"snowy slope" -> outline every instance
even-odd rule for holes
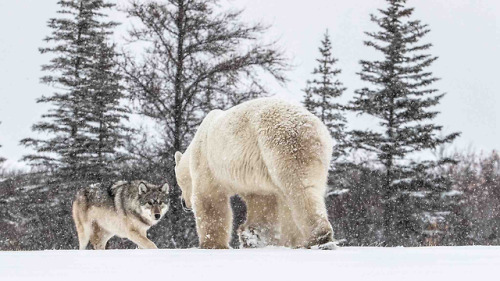
[[[470,281],[481,280],[498,280],[500,276],[500,247],[446,247],[424,248],[341,248],[335,251],[275,249],[251,250],[156,250],[65,251],[23,252],[0,252],[0,280],[90,280],[173,280],[177,281],[192,280],[250,280],[254,281],[275,280],[302,280],[306,281],[321,280],[371,280],[398,281],[417,280],[421,281],[436,280],[466,280]]]

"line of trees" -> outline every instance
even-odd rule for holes
[[[217,1],[205,0],[131,1],[125,12],[134,23],[126,38],[127,46],[140,46],[142,56],[125,51],[119,53],[110,39],[118,23],[108,20],[105,13],[116,6],[104,0],[59,0],[59,17],[48,20],[48,25],[53,31],[45,40],[48,46],[41,48],[41,54],[52,54],[51,62],[41,68],[47,73],[40,81],[57,89],[52,95],[41,97],[37,102],[50,104],[51,108],[33,128],[34,132],[43,134],[43,138],[26,138],[20,142],[33,151],[22,159],[46,171],[54,183],[63,183],[75,189],[95,181],[107,182],[122,179],[142,178],[157,181],[174,182],[173,152],[185,150],[204,116],[212,109],[225,109],[242,102],[266,94],[266,87],[260,81],[261,75],[268,75],[280,82],[285,82],[286,59],[273,43],[267,45],[259,38],[268,28],[260,24],[245,24],[240,19],[241,11],[223,11]],[[178,199],[181,191],[176,188],[170,193],[172,206],[165,222],[155,230],[165,235],[162,247],[189,247],[196,240],[192,215],[183,212]],[[147,132],[129,127],[128,118],[131,112],[150,118],[159,127],[159,136],[152,141],[147,139]]]
[[[421,174],[428,170],[453,160],[449,159],[441,159],[439,163],[429,161],[416,163],[407,159],[410,154],[428,149],[435,149],[442,145],[452,142],[460,133],[454,133],[444,136],[439,136],[442,127],[432,122],[439,112],[433,110],[445,94],[437,94],[438,90],[430,86],[438,80],[426,69],[438,58],[425,53],[432,45],[421,43],[420,39],[430,31],[427,25],[410,18],[414,8],[405,8],[405,0],[390,0],[388,9],[380,10],[381,16],[372,15],[370,19],[380,27],[382,31],[365,33],[372,39],[364,44],[383,54],[384,59],[380,61],[360,61],[362,70],[359,74],[362,81],[370,83],[373,87],[366,87],[356,91],[356,95],[350,107],[354,111],[372,116],[380,120],[381,133],[375,130],[353,131],[353,142],[356,147],[375,153],[379,163],[383,165],[384,175],[382,189],[382,195],[384,207],[384,228],[387,233],[398,233],[386,241],[388,245],[399,245],[412,236],[407,231],[413,231],[412,219],[400,211],[409,200],[403,197],[405,192],[418,191],[426,193],[446,189],[442,182]]]
[[[20,141],[34,152],[22,158],[43,172],[3,182],[5,194],[15,199],[4,203],[14,207],[1,214],[7,239],[0,241],[0,247],[12,249],[70,248],[77,244],[69,209],[75,190],[91,182],[138,179],[175,182],[172,154],[186,148],[203,118],[212,109],[225,109],[247,100],[266,95],[267,91],[261,80],[263,74],[283,83],[288,64],[283,54],[272,44],[263,43],[261,38],[268,28],[260,24],[245,24],[240,19],[241,11],[224,11],[215,0],[162,0],[130,2],[125,12],[134,23],[126,38],[128,45],[141,52],[120,51],[110,39],[118,23],[108,20],[106,14],[114,5],[104,0],[59,0],[60,17],[48,20],[53,33],[46,38],[47,46],[40,49],[42,54],[51,54],[50,63],[41,67],[47,74],[40,80],[58,90],[52,95],[40,98],[38,102],[50,104],[51,108],[33,128],[34,133],[44,133],[45,138],[27,138]],[[480,170],[469,184],[463,174],[473,173],[460,164],[471,160],[460,155],[450,157],[441,152],[435,160],[415,161],[412,157],[416,152],[438,150],[458,137],[459,133],[443,135],[434,120],[438,113],[434,109],[444,96],[431,86],[438,80],[427,70],[437,58],[427,53],[432,45],[420,41],[430,31],[428,26],[412,18],[413,8],[406,8],[406,0],[387,0],[387,8],[370,17],[380,31],[365,33],[369,38],[364,44],[382,54],[382,60],[360,60],[361,70],[358,74],[366,87],[355,90],[355,96],[347,105],[338,102],[347,89],[341,81],[330,35],[326,32],[320,44],[317,65],[304,90],[303,105],[325,123],[336,142],[330,174],[326,204],[337,238],[345,240],[345,245],[461,245],[475,243],[499,243],[493,237],[500,234],[500,222],[489,218],[489,238],[478,238],[481,228],[471,223],[482,215],[477,206],[488,198],[479,194],[476,184],[486,178],[491,192],[499,190],[498,154],[482,160]],[[171,195],[172,207],[164,220],[151,231],[159,247],[172,248],[194,247],[197,242],[193,216],[182,211],[179,200],[179,190],[175,187]],[[379,126],[367,130],[349,130],[346,117],[348,111],[379,119]],[[154,135],[141,128],[131,128],[127,120],[132,113],[151,119],[157,124],[158,134]],[[244,216],[245,205],[235,197],[232,201],[238,224]],[[112,240],[112,247],[134,247],[124,241]],[[24,215],[41,218],[29,224],[18,216]],[[49,239],[46,245],[32,239],[41,235]],[[36,204],[21,204],[30,198],[36,198]],[[500,199],[496,200],[488,201],[489,207]],[[24,232],[27,238],[15,237]],[[36,186],[26,189],[21,185]]]
[[[446,218],[452,219],[453,215],[450,211],[456,205],[440,196],[453,189],[451,182],[435,171],[455,162],[452,158],[442,157],[435,161],[415,161],[411,159],[412,154],[428,150],[435,150],[453,141],[460,133],[441,135],[442,126],[434,124],[434,120],[438,113],[434,108],[444,96],[431,86],[438,80],[427,69],[438,58],[424,52],[431,48],[432,44],[420,41],[430,30],[427,25],[411,18],[414,9],[405,7],[406,0],[387,0],[388,8],[379,10],[380,15],[371,15],[371,21],[375,23],[380,30],[376,32],[365,32],[369,39],[364,44],[380,53],[383,59],[370,61],[360,60],[361,70],[358,74],[363,82],[369,85],[355,91],[354,99],[346,106],[338,105],[338,99],[345,90],[336,78],[340,71],[334,67],[338,59],[333,58],[331,42],[327,33],[321,43],[319,65],[312,73],[318,77],[309,82],[305,92],[304,105],[327,125],[338,144],[335,157],[346,155],[346,149],[364,151],[373,156],[368,159],[371,166],[380,166],[376,171],[378,175],[376,189],[382,209],[384,239],[383,244],[388,246],[405,245],[419,245],[428,234],[422,226],[431,223],[444,212],[448,212]],[[379,126],[363,130],[354,130],[346,132],[345,119],[342,114],[342,110],[348,110],[371,117],[379,121]],[[339,176],[349,173],[345,160],[337,162],[332,171],[333,178],[331,182],[334,186],[339,182]]]

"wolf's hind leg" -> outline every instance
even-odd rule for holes
[[[91,227],[86,228],[82,226],[81,229],[81,230],[77,230],[78,233],[79,247],[80,250],[85,250],[90,240],[90,232],[89,228]],[[78,227],[76,228],[78,229]]]
[[[79,250],[85,250],[89,242],[90,238],[91,230],[91,226],[87,219],[86,215],[84,214],[85,210],[83,210],[83,206],[81,206],[82,202],[78,199],[73,203],[73,208],[72,213],[75,224],[76,229],[79,242]]]
[[[95,250],[105,250],[107,242],[112,236],[113,235],[101,227],[96,223],[92,223],[92,234],[90,238],[90,241],[93,246]]]

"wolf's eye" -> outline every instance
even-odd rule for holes
[[[151,205],[153,205],[153,203],[154,202],[150,201],[146,204]]]

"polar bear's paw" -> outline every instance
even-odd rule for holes
[[[240,241],[243,248],[262,248],[266,246],[267,244],[265,232],[257,227],[243,227],[245,228],[240,228]]]
[[[318,250],[335,250],[339,249],[338,242],[339,241],[331,241],[333,242],[328,242],[323,244],[312,246],[311,249]]]
[[[240,239],[241,243],[244,248],[259,248],[260,244],[261,244],[259,235],[257,230],[253,228],[245,228],[240,230]]]

